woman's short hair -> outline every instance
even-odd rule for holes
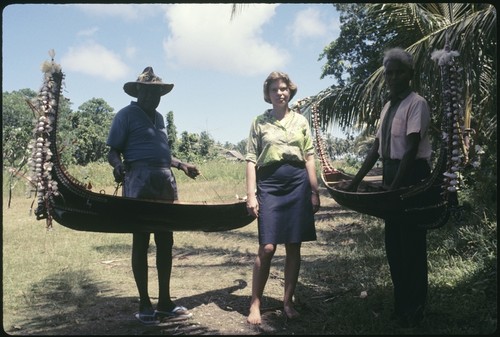
[[[265,102],[270,103],[271,103],[271,101],[269,93],[269,88],[272,82],[273,82],[277,80],[282,80],[285,82],[287,86],[290,91],[290,100],[294,97],[297,91],[297,86],[291,81],[289,77],[286,73],[277,71],[272,71],[265,81],[263,87],[264,98]]]
[[[402,64],[406,66],[411,70],[413,71],[414,69],[413,58],[411,54],[401,48],[394,48],[387,50],[384,54],[383,62],[383,66],[386,67],[387,62],[392,61],[398,61]]]

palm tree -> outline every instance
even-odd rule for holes
[[[459,53],[459,59],[463,69],[465,112],[466,127],[472,127],[482,142],[496,136],[497,121],[496,112],[496,71],[497,67],[496,36],[496,8],[489,4],[401,3],[390,4],[357,4],[362,8],[364,19],[380,23],[382,18],[386,25],[376,25],[377,33],[387,44],[384,48],[402,47],[413,54],[417,73],[413,81],[414,88],[428,99],[433,107],[439,111],[442,104],[440,94],[441,83],[438,65],[431,60],[431,53],[436,50],[440,50],[448,46]],[[384,101],[384,85],[383,70],[380,66],[365,79],[347,80],[346,85],[334,85],[309,98],[306,102],[318,104],[323,124],[338,125],[344,129],[352,129],[369,133],[375,130],[378,122],[379,112]],[[332,58],[329,62],[340,62],[339,58]],[[328,47],[323,55],[327,55]]]

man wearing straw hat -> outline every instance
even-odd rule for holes
[[[162,96],[170,92],[174,84],[167,84],[154,74],[152,67],[146,67],[135,82],[126,82],[123,88],[128,95],[137,98],[137,102],[132,102],[117,113],[114,118],[108,137],[107,144],[110,148],[108,155],[108,161],[113,168],[113,173],[116,182],[123,183],[123,196],[144,199],[151,199],[172,201],[177,199],[177,186],[171,167],[177,168],[193,179],[200,174],[196,167],[172,157],[166,132],[164,120],[161,114],[156,111]],[[154,232],[154,238],[156,245],[156,264],[158,273],[159,293],[157,306],[154,311],[148,292],[148,267],[147,256],[151,233],[145,232],[137,232],[133,234],[132,259],[132,268],[140,299],[139,310],[134,316],[144,324],[158,324],[162,318],[187,319],[193,315],[184,307],[176,305],[171,299],[170,292],[170,281],[172,265],[173,232]]]

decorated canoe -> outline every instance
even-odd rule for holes
[[[397,216],[405,216],[409,223],[415,221],[421,228],[432,229],[441,227],[448,221],[451,210],[457,206],[458,202],[457,194],[459,183],[461,166],[463,159],[462,153],[464,148],[463,105],[459,86],[461,82],[459,69],[456,59],[458,53],[451,51],[448,46],[443,50],[433,54],[433,58],[439,65],[441,74],[443,109],[441,117],[441,140],[438,155],[434,162],[431,175],[415,185],[394,190],[387,190],[382,187],[382,176],[377,180],[365,178],[356,192],[345,190],[353,176],[333,167],[327,153],[321,133],[318,108],[320,101],[310,100],[306,106],[310,111],[315,137],[316,148],[321,164],[321,181],[328,191],[329,195],[339,204],[357,212],[385,219]]]
[[[201,231],[210,232],[231,230],[243,227],[254,221],[253,217],[248,214],[245,201],[237,199],[229,202],[213,203],[204,202],[190,203],[177,201],[172,202],[138,199],[93,192],[85,185],[68,173],[61,161],[60,151],[57,144],[58,109],[62,83],[64,76],[60,66],[54,62],[54,52],[50,51],[51,59],[42,64],[43,84],[35,101],[29,105],[37,116],[32,147],[32,157],[30,161],[33,174],[31,181],[36,190],[38,204],[34,212],[38,220],[45,219],[49,229],[54,221],[61,225],[75,230],[96,232],[119,233],[177,231]]]

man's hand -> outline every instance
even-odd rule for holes
[[[179,169],[180,169],[188,176],[193,179],[195,179],[199,174],[200,176],[200,172],[197,167],[191,164],[185,163],[180,163],[179,165]]]
[[[359,187],[359,183],[354,181],[343,181],[338,184],[339,189],[349,192],[357,192],[357,191]]]
[[[115,179],[115,182],[119,183],[123,182],[123,181],[125,174],[125,168],[123,164],[121,163],[120,163],[116,165],[113,170],[113,174]]]

